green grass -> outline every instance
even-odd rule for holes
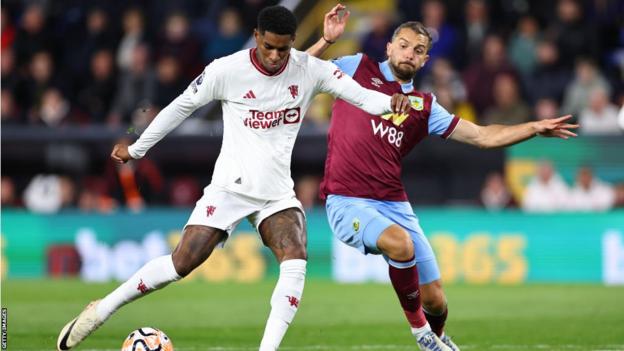
[[[463,286],[453,285],[446,288],[450,309],[447,331],[464,350],[624,350],[624,288],[587,285]],[[193,282],[175,284],[124,307],[81,345],[80,350],[118,350],[125,336],[136,327],[151,326],[162,329],[171,337],[177,350],[251,351],[257,349],[269,308],[268,302],[274,282],[245,285],[229,284],[217,285]],[[343,285],[317,280],[308,280],[299,312],[282,344],[282,350],[417,350],[391,287],[379,284]],[[2,281],[2,307],[8,308],[8,350],[52,350],[61,327],[78,313],[90,299],[98,298],[114,288],[117,284],[86,284],[76,281],[10,281]]]

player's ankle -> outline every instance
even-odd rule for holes
[[[427,323],[424,324],[424,325],[420,327],[416,327],[412,326],[411,329],[412,334],[416,337],[416,339],[420,338],[421,336],[430,331],[431,331],[431,328],[429,324]]]

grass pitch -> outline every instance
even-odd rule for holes
[[[451,308],[446,329],[463,350],[624,350],[624,287],[606,287],[595,285],[452,286],[445,287]],[[148,326],[159,328],[169,335],[178,351],[202,350],[239,351],[256,350],[262,335],[274,282],[254,284],[213,284],[197,282],[175,284],[124,307],[80,346],[77,350],[119,350],[122,342],[129,332],[139,327]],[[283,342],[281,350],[385,350],[400,351],[417,349],[391,286],[382,284],[342,285],[320,280],[308,280],[299,312]],[[72,318],[92,299],[100,298],[118,284],[87,284],[71,280],[54,281],[48,280],[26,281],[2,281],[2,306],[8,309],[8,350],[53,350],[60,327]]]

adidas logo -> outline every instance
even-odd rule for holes
[[[244,96],[243,98],[246,99],[255,99],[256,97],[252,90],[249,90]]]

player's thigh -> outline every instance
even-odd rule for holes
[[[227,238],[227,233],[223,230],[206,226],[198,225],[187,225],[184,230],[180,241],[172,253],[172,257],[175,269],[180,276],[185,276],[202,263],[208,258],[216,246]]]
[[[380,254],[381,252],[377,245],[377,241],[385,229],[395,224],[376,209],[373,202],[369,200],[335,195],[331,195],[327,198],[326,205],[327,214],[331,229],[336,237],[346,244],[357,249],[364,254]]]
[[[304,214],[300,208],[295,208],[291,207],[272,214],[265,218],[259,222],[258,229],[264,244],[272,250],[278,262],[291,259],[307,259],[306,245],[307,243],[307,232]]]

